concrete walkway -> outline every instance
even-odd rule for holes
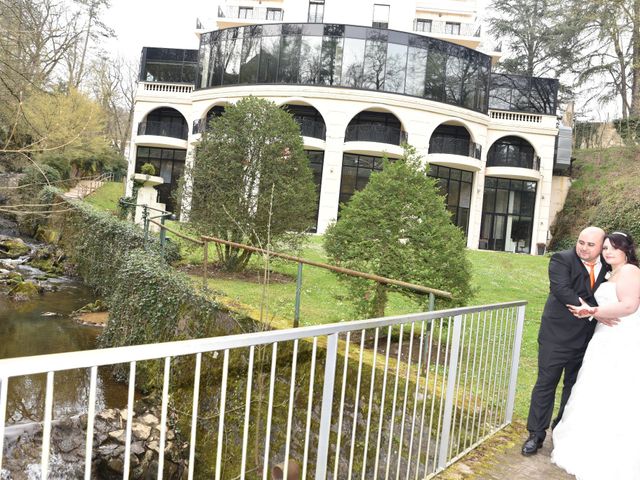
[[[507,427],[478,448],[470,453],[444,472],[434,478],[441,480],[461,480],[465,479],[506,480],[575,480],[574,476],[568,474],[551,463],[550,458],[552,447],[550,431],[543,447],[535,456],[525,457],[520,453],[522,443],[526,440],[527,430],[520,424]]]

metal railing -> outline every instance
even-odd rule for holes
[[[430,140],[429,151],[430,154],[442,153],[445,154],[452,154],[470,157],[480,160],[481,159],[482,147],[480,144],[473,142],[469,139],[444,136],[435,136]]]
[[[418,32],[441,34],[465,36],[470,37],[480,37],[481,33],[481,26],[471,23],[448,22],[444,21],[425,19],[421,19],[415,18],[413,24],[413,31]]]
[[[515,157],[511,156],[507,157],[503,157],[496,155],[487,158],[487,167],[510,167],[521,168],[539,171],[540,169],[540,164],[541,160],[539,156],[535,156],[523,155]]]
[[[153,135],[169,137],[187,140],[188,136],[188,128],[186,122],[179,124],[161,121],[144,121],[139,123],[137,133],[139,135]]]
[[[300,127],[301,135],[304,136],[325,140],[326,138],[326,126],[324,122],[312,119],[308,117],[298,116],[294,115],[294,119]]]
[[[218,9],[218,18],[240,19],[255,20],[280,21],[283,20],[284,11],[278,8],[256,7],[226,6],[225,7],[219,6]]]
[[[160,421],[160,438],[154,449],[157,456],[157,478],[162,478],[167,442],[168,417],[185,435],[188,478],[269,478],[269,468],[277,463],[284,466],[284,479],[292,459],[300,463],[301,479],[399,478],[408,479],[431,478],[512,420],[518,364],[526,302],[514,302],[335,324],[148,345],[0,360],[0,452],[5,451],[6,419],[17,405],[7,400],[13,380],[46,373],[46,387],[43,400],[41,453],[39,458],[41,479],[51,475],[51,458],[59,452],[52,436],[55,399],[54,382],[61,371],[81,370],[88,380],[81,395],[87,417],[85,438],[94,439],[97,369],[120,365],[128,366],[129,378],[123,441],[123,478],[129,478],[137,365],[149,361],[157,361]],[[84,471],[86,480],[92,478],[92,456],[99,452],[100,440],[86,442]],[[196,450],[206,455],[211,458],[197,458]]]
[[[345,137],[345,142],[352,141],[365,141],[398,145],[407,141],[407,133],[399,128],[384,125],[372,124],[361,124],[359,125],[350,125],[346,128]]]

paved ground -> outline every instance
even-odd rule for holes
[[[522,425],[513,425],[500,432],[480,447],[466,456],[444,472],[436,477],[439,480],[464,480],[468,479],[503,480],[575,480],[574,476],[566,474],[563,470],[550,463],[550,455],[552,448],[551,437],[549,433],[542,449],[535,456],[525,457],[520,453],[521,446],[528,433]]]

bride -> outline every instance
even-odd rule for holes
[[[584,303],[579,306],[568,306],[574,315],[579,317],[620,318],[620,322],[610,327],[599,322],[587,349],[581,369],[561,421],[553,431],[553,444],[552,461],[580,480],[640,480],[640,311],[640,271],[633,241],[629,235],[621,232],[615,232],[605,237],[602,255],[611,269],[609,281],[601,285],[594,294],[599,306],[591,307]]]

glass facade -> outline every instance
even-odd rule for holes
[[[479,245],[480,249],[515,252],[520,253],[531,253],[531,243],[537,183],[532,181],[515,180],[502,178],[486,177],[485,182],[481,231]]]
[[[339,200],[340,205],[347,203],[356,191],[362,190],[368,182],[370,176],[373,171],[381,171],[383,166],[383,161],[382,157],[344,153],[343,158],[341,180]]]
[[[195,84],[198,63],[198,50],[159,48],[144,47],[142,50],[139,81],[156,82]]]
[[[441,194],[445,196],[446,205],[452,216],[452,222],[459,227],[467,237],[473,181],[473,173],[467,171],[435,165],[429,165],[429,176],[433,177],[438,179]]]
[[[523,168],[539,170],[539,159],[535,155],[534,147],[527,141],[519,137],[513,136],[507,136],[499,139],[495,141],[489,150],[487,157],[487,166],[502,166]]]
[[[186,154],[186,150],[182,149],[156,148],[148,147],[137,147],[136,158],[135,172],[140,173],[142,165],[146,163],[150,163],[155,167],[156,175],[162,177],[165,183],[155,187],[159,193],[159,201],[165,204],[168,211],[175,212],[175,201],[172,194],[177,189],[179,180],[183,176]]]
[[[201,89],[225,85],[248,84],[307,84],[325,86],[334,86],[385,91],[421,97],[486,113],[488,108],[488,95],[490,72],[490,57],[477,51],[437,39],[398,31],[346,25],[316,24],[278,24],[237,27],[205,33],[201,37],[198,78],[195,87]]]
[[[508,74],[502,74],[492,73],[489,100],[489,109],[537,113],[549,115],[556,115],[559,81],[555,79],[531,77]]]
[[[317,232],[317,225],[319,210],[321,188],[324,156],[324,151],[308,150],[304,150],[309,159],[310,167],[312,171],[314,184],[315,184],[317,197],[315,217],[315,222],[311,230],[313,232]]]

